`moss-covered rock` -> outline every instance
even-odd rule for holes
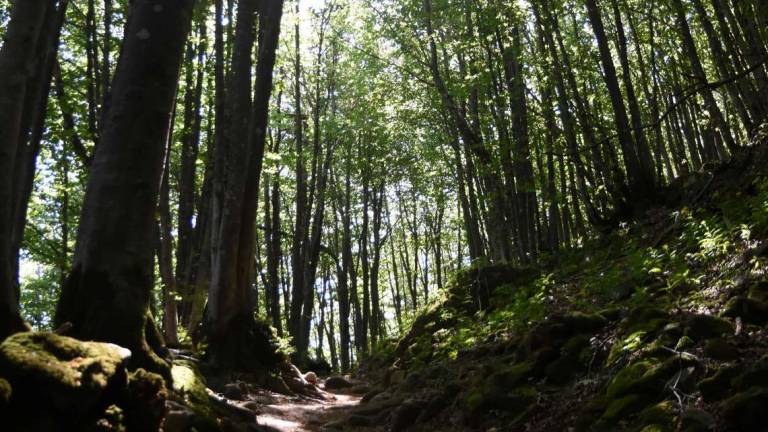
[[[506,368],[490,376],[486,382],[490,385],[499,385],[506,388],[511,388],[524,383],[532,374],[534,366],[532,362],[522,362]]]
[[[219,430],[215,413],[210,401],[206,384],[202,375],[194,363],[189,361],[179,360],[175,360],[172,367],[173,383],[173,390],[170,395],[170,399],[174,400],[192,410],[192,415],[185,418],[187,428],[194,428],[202,432],[215,431]]]
[[[96,422],[95,426],[87,432],[126,432],[127,430],[125,423],[125,416],[122,408],[116,405],[109,405],[104,411],[100,418]]]
[[[610,382],[606,392],[606,395],[611,399],[623,396],[631,391],[648,371],[654,367],[653,363],[649,361],[641,361],[630,365],[619,371]]]
[[[739,350],[734,346],[722,338],[715,338],[707,341],[704,347],[704,352],[707,356],[716,360],[721,360],[725,361],[737,359],[739,356]]]
[[[739,296],[737,296],[730,299],[723,309],[722,316],[731,317],[740,317],[746,323],[760,325],[765,324],[768,320],[768,303],[755,299]]]
[[[732,384],[737,388],[743,390],[753,386],[758,386],[768,388],[768,354],[749,366],[740,376],[736,377],[732,380]]]
[[[682,413],[680,424],[680,431],[685,432],[704,432],[712,430],[716,423],[716,420],[713,415],[703,410],[695,408],[688,408]]]
[[[613,377],[607,389],[606,394],[609,398],[615,398],[634,393],[643,393],[658,394],[662,391],[667,380],[674,376],[677,373],[687,368],[696,366],[698,364],[696,360],[693,356],[683,354],[678,356],[672,357],[662,362],[656,362],[652,360],[646,360],[637,362],[623,369]]]
[[[656,426],[665,431],[669,430],[673,430],[677,422],[677,407],[670,401],[662,401],[662,402],[647,408],[639,414],[638,419],[639,429],[642,430],[649,426]]]
[[[9,403],[12,393],[12,388],[10,384],[6,379],[0,378],[0,407],[4,406]]]
[[[573,312],[563,315],[557,320],[563,324],[575,334],[591,333],[600,330],[608,324],[608,320],[600,314],[588,314],[581,312]]]
[[[84,428],[88,425],[92,425],[110,403],[122,397],[127,385],[127,377],[124,365],[131,352],[116,345],[93,342],[84,342],[68,337],[47,333],[20,333],[7,338],[0,346],[0,369],[14,390],[10,403],[13,410],[18,413],[19,428],[33,430],[48,430],[59,422],[59,428]]]
[[[690,316],[686,324],[687,330],[686,334],[693,339],[697,341],[720,337],[727,334],[732,334],[734,330],[731,323],[723,319],[710,315],[698,314]]]
[[[649,425],[643,426],[640,432],[669,432],[673,430],[671,428],[664,425],[658,424],[653,424]]]
[[[572,356],[565,356],[554,361],[547,366],[545,370],[545,375],[549,384],[561,385],[568,382],[584,369],[582,363]]]
[[[714,402],[724,398],[731,392],[731,381],[739,375],[739,370],[734,367],[723,367],[719,369],[712,375],[700,381],[698,385],[698,388],[703,398],[707,402]]]
[[[502,410],[509,413],[521,414],[535,399],[536,391],[532,388],[525,385],[533,371],[533,364],[528,361],[510,366],[491,374],[486,378],[473,385],[463,398],[471,417],[481,412],[491,409]]]
[[[753,388],[745,392],[739,393],[726,400],[723,404],[723,417],[732,427],[739,431],[765,431],[768,423],[766,420],[766,406],[768,406],[768,389],[762,388]]]
[[[614,427],[618,421],[631,414],[639,412],[653,402],[652,398],[647,395],[639,394],[630,394],[615,400],[610,403],[598,422],[598,429],[603,429],[606,427]]]
[[[677,342],[675,346],[675,350],[680,351],[685,350],[691,348],[695,346],[695,342],[688,336],[683,335],[685,336],[680,337]]]
[[[665,310],[646,305],[632,309],[627,317],[621,322],[622,333],[629,334],[641,331],[648,333],[654,332],[660,329],[667,324],[670,320],[669,314]]]
[[[128,389],[128,395],[125,404],[126,417],[128,429],[132,431],[149,430],[158,430],[165,413],[165,402],[168,396],[164,380],[160,375],[139,369],[129,374]]]

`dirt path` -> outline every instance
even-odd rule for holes
[[[270,395],[271,401],[262,406],[257,416],[257,422],[259,426],[263,426],[274,432],[318,432],[328,429],[323,426],[336,421],[345,418],[351,408],[359,404],[361,397],[357,396],[326,393],[327,400],[317,400],[277,395]]]

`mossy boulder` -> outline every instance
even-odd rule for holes
[[[670,317],[667,311],[646,305],[632,309],[628,315],[621,323],[622,333],[629,334],[642,331],[648,333],[654,332],[660,329],[670,321]]]
[[[701,409],[693,408],[688,408],[682,413],[680,424],[680,432],[704,432],[712,430],[716,424],[716,420],[713,415],[708,412]]]
[[[84,342],[71,338],[49,333],[20,333],[7,338],[0,346],[0,368],[13,390],[9,408],[16,414],[14,427],[20,430],[76,430],[90,428],[101,418],[109,405],[125,400],[128,387],[128,377],[124,366],[131,354],[129,350],[111,344],[92,342]]]
[[[640,361],[624,368],[617,373],[610,382],[606,392],[606,395],[611,399],[622,396],[633,390],[642,379],[647,372],[653,369],[654,365],[651,361]]]
[[[158,430],[165,414],[165,405],[168,395],[164,379],[160,375],[141,369],[129,374],[127,399],[124,404],[128,429],[132,431],[149,430]]]
[[[753,386],[758,386],[768,388],[768,354],[749,366],[740,376],[736,377],[732,380],[732,384],[739,389],[746,389]]]
[[[710,315],[702,314],[697,314],[689,317],[686,323],[687,330],[686,334],[693,339],[698,341],[703,340],[721,337],[721,336],[733,333],[734,329],[732,324],[724,319]]]
[[[760,300],[739,296],[737,296],[730,299],[725,306],[721,315],[728,317],[740,317],[745,323],[759,325],[765,324],[768,320],[768,303]]]
[[[673,430],[677,422],[677,407],[670,401],[663,401],[647,408],[640,413],[638,417],[639,430],[643,430],[650,426],[655,426],[664,431]]]
[[[768,406],[768,389],[755,387],[745,392],[739,393],[724,401],[723,406],[723,417],[735,430],[747,432],[760,431],[764,431],[768,430],[768,421],[766,421],[766,406]]]
[[[0,377],[0,407],[4,406],[9,403],[12,393],[12,389],[10,383],[6,380]]]
[[[623,369],[613,377],[607,389],[606,394],[609,398],[615,398],[634,393],[642,393],[659,394],[668,380],[685,369],[695,367],[698,363],[693,356],[683,354],[678,356],[672,357],[662,362],[656,362],[652,360],[646,360],[637,362]]]
[[[675,350],[680,351],[685,350],[691,348],[695,345],[695,341],[688,336],[683,336],[678,339],[678,340],[675,346]]]
[[[623,419],[628,416],[638,412],[642,410],[654,401],[650,396],[641,394],[631,394],[614,400],[610,403],[597,423],[597,429],[602,430],[608,428],[614,431],[618,421]]]
[[[486,381],[486,385],[498,385],[507,388],[511,388],[522,384],[530,377],[531,377],[534,370],[534,364],[531,362],[521,362],[513,365],[491,375]]]
[[[531,387],[523,386],[515,388],[506,388],[497,384],[489,384],[468,392],[464,399],[464,404],[470,417],[475,417],[489,410],[495,410],[502,411],[509,415],[517,416],[525,412],[537,399],[537,391]]]
[[[608,320],[600,314],[588,314],[581,312],[573,312],[563,315],[556,319],[574,334],[578,334],[591,333],[600,330],[608,324]]]
[[[192,414],[183,416],[184,425],[182,429],[193,428],[201,432],[218,431],[217,417],[211,404],[205,380],[196,365],[192,361],[175,360],[172,367],[173,383],[173,390],[169,397],[180,404],[191,410]]]
[[[722,338],[715,338],[707,341],[704,347],[704,353],[711,358],[717,360],[727,361],[737,359],[739,356],[739,350],[734,346]]]
[[[719,369],[712,375],[700,381],[698,385],[698,388],[704,400],[711,403],[725,398],[731,391],[731,381],[739,375],[739,370],[735,367],[723,367]]]
[[[549,384],[561,385],[567,383],[583,370],[585,368],[577,358],[570,356],[565,356],[554,361],[547,366],[545,370],[545,375]]]
[[[532,375],[534,365],[530,362],[524,362],[509,366],[501,370],[491,373],[484,379],[475,382],[463,398],[469,414],[473,417],[482,412],[492,409],[502,410],[506,412],[519,414],[525,410],[535,398],[535,391],[526,385],[528,380]]]

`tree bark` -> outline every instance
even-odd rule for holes
[[[149,312],[150,295],[153,285],[153,257],[155,214],[172,111],[184,45],[191,22],[193,1],[134,0],[125,30],[125,37],[112,86],[110,109],[101,132],[101,141],[95,154],[82,211],[72,271],[62,291],[56,314],[56,324],[73,323],[72,335],[78,338],[112,342],[132,350],[131,366],[160,372],[170,380],[169,365],[153,352],[145,335],[153,326]]]

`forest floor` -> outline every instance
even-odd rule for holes
[[[330,393],[324,392],[325,400],[275,394],[261,391],[259,397],[263,403],[256,416],[256,423],[268,431],[281,432],[319,432],[327,429],[327,425],[332,425],[345,419],[351,409],[359,405],[362,396],[337,393]]]

